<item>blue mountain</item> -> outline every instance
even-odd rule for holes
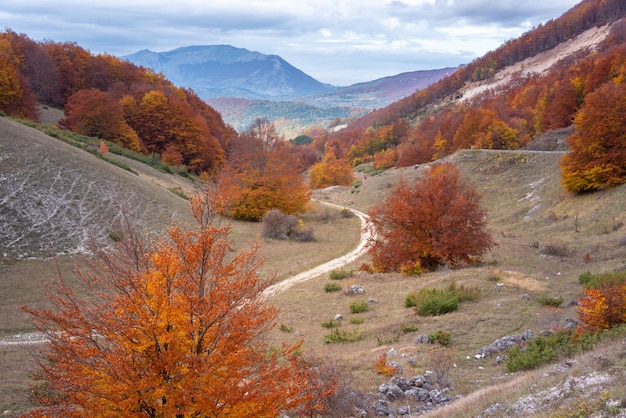
[[[279,56],[264,54],[228,45],[185,46],[164,53],[144,50],[121,58],[134,64],[149,68],[156,73],[162,73],[176,85],[191,88],[203,99],[219,97],[234,97],[252,99],[286,100],[308,95],[331,92],[336,88],[328,84],[321,83],[290,64]]]

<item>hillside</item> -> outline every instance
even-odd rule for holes
[[[445,371],[453,389],[448,396],[470,397],[461,410],[454,409],[454,402],[437,416],[552,416],[576,410],[578,402],[595,411],[605,408],[598,397],[602,390],[611,400],[626,395],[620,387],[626,377],[626,369],[623,332],[615,347],[594,354],[607,358],[607,366],[598,370],[589,357],[573,360],[571,370],[555,372],[555,364],[538,372],[551,377],[540,384],[532,372],[509,373],[504,365],[497,362],[496,357],[476,358],[481,348],[503,337],[531,330],[536,335],[564,324],[567,318],[577,319],[575,303],[581,292],[578,276],[585,271],[600,272],[625,269],[624,250],[626,244],[625,215],[622,209],[626,203],[626,186],[591,195],[578,196],[566,194],[559,183],[560,172],[557,164],[563,152],[470,150],[458,152],[448,157],[483,195],[490,230],[498,244],[486,257],[484,267],[458,269],[445,269],[413,278],[397,274],[357,274],[341,283],[342,291],[330,294],[324,292],[324,286],[332,281],[327,275],[295,287],[290,292],[274,298],[281,309],[280,322],[305,339],[305,350],[312,350],[352,371],[355,387],[374,393],[389,379],[372,373],[372,364],[383,353],[394,352],[392,359],[400,364],[405,378],[435,370],[441,354],[452,357]],[[421,177],[428,168],[391,169],[376,175],[368,174],[365,166],[359,175],[360,187],[333,187],[318,191],[315,197],[366,211],[381,200],[401,178],[410,182]],[[461,305],[456,312],[436,317],[420,317],[403,305],[407,293],[426,287],[444,288],[454,282],[458,285],[479,288],[481,295],[477,301]],[[339,314],[344,318],[341,327],[345,332],[363,332],[363,341],[343,344],[324,344],[323,337],[330,332],[321,325]],[[600,373],[604,380],[578,392],[563,395],[560,391],[572,376],[594,376]],[[440,330],[451,333],[452,342],[448,350],[420,342],[417,336],[435,333]],[[537,302],[541,294],[564,298],[561,307],[552,308]],[[373,299],[369,311],[363,314],[351,314],[350,303]],[[362,295],[349,295],[348,288],[354,285],[365,289]],[[544,392],[561,394],[550,399],[548,407]],[[550,140],[557,142],[568,133],[563,132]],[[275,331],[275,339],[285,338],[285,334]],[[606,372],[609,368],[616,374],[609,378]],[[351,266],[358,270],[362,259]],[[529,408],[521,408],[524,398]]]

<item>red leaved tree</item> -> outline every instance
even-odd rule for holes
[[[129,229],[113,254],[97,250],[98,264],[93,274],[80,274],[93,294],[87,300],[59,280],[50,298],[53,309],[25,309],[34,315],[36,327],[49,338],[41,368],[51,388],[52,405],[39,411],[33,415],[155,417],[276,416],[281,409],[322,408],[314,393],[329,394],[334,384],[327,382],[323,391],[316,369],[307,366],[294,353],[300,344],[269,349],[261,337],[272,327],[277,310],[263,302],[261,294],[269,282],[257,274],[261,262],[257,246],[233,256],[228,242],[229,226],[213,226],[220,200],[210,192],[192,199],[192,209],[198,228],[188,232],[175,225],[168,230],[169,237],[150,250]],[[309,390],[309,383],[317,388],[315,392]]]
[[[370,251],[375,269],[382,271],[409,271],[432,270],[443,264],[458,265],[474,261],[496,244],[486,229],[485,213],[480,207],[480,196],[475,190],[462,180],[456,167],[450,163],[445,163],[431,169],[428,177],[410,185],[403,181],[391,192],[383,203],[373,208],[369,214],[378,234]]]

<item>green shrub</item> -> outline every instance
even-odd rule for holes
[[[341,286],[339,284],[335,283],[326,283],[324,287],[325,292],[329,293],[331,292],[335,292],[341,290]]]
[[[540,336],[528,342],[526,347],[523,351],[519,346],[514,346],[508,353],[505,365],[510,372],[533,369],[537,368],[560,359],[570,357],[584,351],[590,350],[594,345],[599,336],[587,333],[581,335],[565,332],[559,332],[545,336]]]
[[[626,271],[620,272],[611,272],[600,274],[594,275],[588,271],[579,275],[579,282],[583,287],[588,288],[594,288],[598,289],[605,285],[617,285],[626,284]]]
[[[401,325],[400,329],[402,333],[406,334],[408,333],[417,332],[419,329],[418,325],[414,324],[403,324],[405,325]]]
[[[336,328],[340,326],[340,322],[332,319],[325,322],[322,322],[321,326],[328,329],[335,328]]]
[[[369,305],[367,302],[363,301],[357,301],[359,302],[354,302],[350,304],[350,312],[354,314],[361,313],[365,312],[369,310]]]
[[[353,271],[352,270],[344,269],[335,269],[337,270],[332,270],[329,274],[330,279],[335,280],[340,280],[351,277],[353,275]]]
[[[355,342],[363,339],[364,337],[363,333],[357,330],[350,331],[342,330],[335,328],[328,334],[324,336],[324,342],[328,344],[332,343]]]
[[[564,298],[560,297],[549,296],[545,294],[538,296],[536,299],[538,303],[545,306],[558,307],[563,303],[563,299]]]
[[[455,311],[458,307],[458,296],[449,292],[444,290],[427,288],[419,290],[416,295],[416,302],[415,309],[418,315],[423,316],[435,316]]]
[[[446,347],[450,345],[451,341],[451,335],[450,333],[446,331],[439,330],[435,333],[429,334],[429,342],[433,344],[437,343],[441,345]]]
[[[556,347],[545,338],[539,335],[538,337],[530,341],[524,351],[519,346],[515,346],[509,350],[505,363],[508,371],[513,372],[538,368],[543,365],[557,360],[558,354]]]
[[[405,298],[404,302],[404,306],[408,308],[417,306],[418,300],[417,301],[418,296],[418,292],[410,292]]]
[[[362,317],[351,317],[349,320],[350,324],[359,325],[364,323],[365,319]]]

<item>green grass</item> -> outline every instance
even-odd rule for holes
[[[364,334],[360,331],[356,330],[348,331],[341,329],[335,328],[328,334],[324,335],[324,341],[326,344],[337,343],[350,343],[359,341],[364,338]]]
[[[356,302],[352,302],[349,307],[350,307],[350,312],[354,314],[367,312],[370,308],[368,303],[365,301],[360,301]]]

